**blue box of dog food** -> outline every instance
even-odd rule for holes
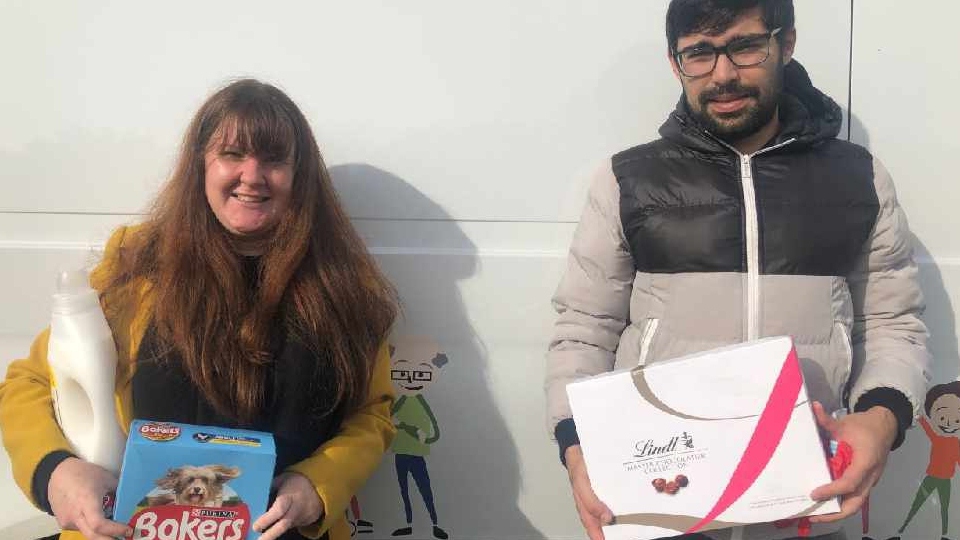
[[[275,445],[271,433],[184,424],[135,420],[131,426],[125,450],[114,510],[114,520],[130,525],[134,532],[130,540],[240,540],[257,539],[260,535],[252,530],[252,522],[266,511],[275,462]]]

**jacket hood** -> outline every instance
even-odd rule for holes
[[[832,99],[814,87],[804,67],[797,60],[792,60],[784,69],[784,84],[779,106],[781,128],[774,141],[775,144],[795,137],[797,143],[812,144],[823,140],[835,138],[839,133],[843,118],[840,106]],[[677,106],[659,130],[661,136],[691,149],[711,153],[726,153],[730,151],[691,116],[685,97],[681,96]]]

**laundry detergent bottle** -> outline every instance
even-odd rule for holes
[[[98,293],[89,286],[87,273],[83,271],[65,271],[59,275],[57,291],[53,296],[53,301],[48,352],[48,361],[51,371],[51,387],[57,421],[76,454],[83,459],[119,474],[125,442],[125,436],[117,421],[114,395],[117,361],[116,347],[109,327],[100,305]]]

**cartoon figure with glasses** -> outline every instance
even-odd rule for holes
[[[433,524],[433,537],[442,540],[446,540],[449,536],[438,524],[434,498],[425,458],[429,454],[430,446],[440,439],[439,426],[432,410],[423,396],[423,392],[436,380],[438,371],[448,362],[446,355],[441,352],[437,343],[430,338],[405,336],[392,342],[391,351],[392,366],[391,375],[392,381],[400,396],[393,406],[392,413],[397,432],[391,449],[395,452],[395,466],[405,513],[406,527],[395,530],[391,536],[408,536],[412,534],[413,513],[409,495],[408,476],[413,477]]]

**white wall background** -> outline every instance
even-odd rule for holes
[[[553,317],[548,303],[563,266],[566,246],[584,198],[586,173],[615,151],[650,140],[680,94],[665,58],[663,23],[666,0],[440,2],[436,0],[331,2],[171,1],[160,4],[113,1],[90,3],[0,0],[0,65],[4,66],[0,105],[0,360],[24,355],[29,338],[46,324],[56,269],[91,262],[112,227],[135,221],[171,168],[178,141],[192,113],[213,89],[237,76],[254,76],[278,84],[301,106],[313,126],[352,217],[405,298],[406,318],[400,331],[435,336],[452,360],[427,395],[443,431],[428,460],[441,523],[454,538],[582,538],[564,475],[543,427],[543,355]],[[852,112],[851,139],[873,149],[892,171],[917,238],[940,382],[958,376],[955,306],[960,299],[960,216],[952,210],[960,198],[952,157],[958,154],[960,111],[954,96],[960,71],[941,51],[955,49],[952,29],[960,8],[947,0],[908,4],[891,0],[797,0],[798,55],[818,86]],[[892,536],[925,469],[928,444],[918,430],[897,455],[875,501],[871,535]],[[403,513],[390,459],[361,496],[364,518],[374,522],[376,539],[403,525]],[[0,533],[23,539],[52,525],[34,513],[0,470]],[[940,534],[931,504],[917,518],[905,538],[929,538]],[[413,490],[417,534],[429,535],[423,506]]]

